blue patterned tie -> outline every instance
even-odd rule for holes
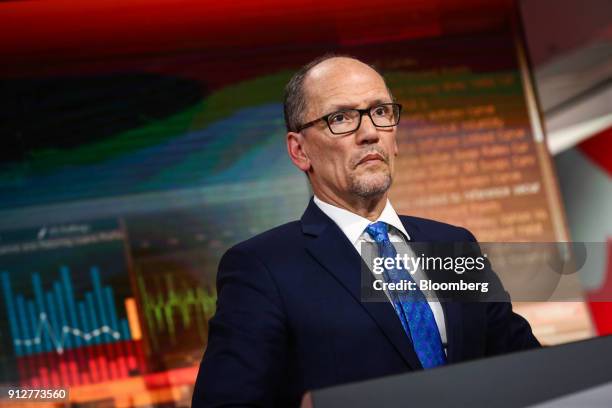
[[[439,331],[432,311],[423,293],[419,289],[412,291],[389,291],[395,309],[406,332],[412,341],[414,349],[423,367],[430,368],[446,364],[446,359]],[[367,233],[372,237],[377,244],[379,251],[379,256],[386,258],[395,258],[397,253],[388,236],[388,225],[380,221],[369,225],[366,229]],[[383,276],[387,282],[399,282],[403,280],[414,281],[409,272],[404,269],[385,269]]]

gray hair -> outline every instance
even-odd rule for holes
[[[300,68],[291,78],[285,87],[284,102],[284,116],[286,128],[288,132],[296,132],[298,128],[304,121],[303,115],[307,107],[306,97],[303,85],[306,77],[310,70],[319,64],[329,59],[336,58],[349,58],[361,62],[360,60],[350,55],[343,54],[327,53],[309,62]],[[366,64],[377,72],[382,78],[382,75],[376,67]],[[387,88],[392,99],[394,98],[387,86]]]

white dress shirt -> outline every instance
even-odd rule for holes
[[[349,211],[327,203],[321,200],[315,195],[314,200],[315,204],[329,217],[334,221],[350,241],[361,256],[361,242],[375,242],[365,230],[372,222],[366,218],[360,216]],[[401,247],[411,248],[406,243],[411,239],[393,207],[388,199],[385,206],[379,218],[374,222],[381,221],[389,224],[389,238],[391,242],[401,242],[407,245]],[[446,347],[447,339],[444,314],[441,306],[439,302],[435,300],[428,300],[428,303],[433,313],[441,338],[442,342]],[[411,257],[415,254],[407,254]],[[389,300],[389,294],[385,291]]]

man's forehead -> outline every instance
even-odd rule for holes
[[[363,102],[367,103],[370,98],[372,102],[389,98],[384,80],[374,69],[359,61],[347,58],[332,58],[321,63],[311,69],[305,79],[304,86],[308,99],[315,104],[328,106],[355,105]]]

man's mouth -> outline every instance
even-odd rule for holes
[[[384,158],[378,153],[372,153],[365,155],[357,164],[357,166],[362,165],[360,164],[368,163],[376,161],[380,161],[385,162]]]

